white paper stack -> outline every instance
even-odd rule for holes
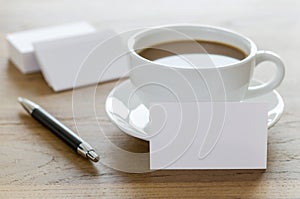
[[[54,41],[48,41],[35,43],[34,47],[36,50],[36,55],[45,78],[49,85],[52,87],[54,91],[60,91],[68,89],[75,88],[96,83],[110,80],[122,77],[127,75],[127,67],[128,62],[127,57],[127,49],[118,35],[112,30],[107,29],[80,36],[72,37],[64,39],[58,39]]]
[[[35,72],[40,70],[39,64],[36,59],[34,52],[33,44],[41,41],[52,40],[74,36],[83,35],[89,33],[95,32],[97,30],[93,26],[86,22],[78,22],[62,25],[29,30],[8,34],[7,37],[9,54],[10,58],[20,71],[25,74]]]
[[[60,91],[97,83],[126,76],[128,61],[127,50],[120,36],[117,35],[115,31],[108,29],[97,30],[92,26],[85,22],[80,22],[69,24],[53,27],[24,31],[10,34],[6,37],[9,44],[10,60],[24,73],[29,73],[41,70],[48,84],[55,91]]]

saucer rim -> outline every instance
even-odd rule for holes
[[[105,112],[108,117],[109,117],[110,121],[114,123],[121,131],[133,137],[147,141],[149,141],[149,137],[150,138],[152,137],[148,135],[143,136],[142,133],[134,133],[134,131],[139,131],[134,129],[133,130],[133,131],[125,128],[118,124],[118,122],[113,116],[108,109],[108,105],[107,100],[108,102],[109,97],[111,97],[113,93],[114,93],[123,85],[128,83],[131,84],[130,79],[126,79],[128,80],[125,80],[121,83],[115,86],[109,93],[106,98],[105,103]],[[276,106],[276,107],[280,106],[281,107],[277,113],[275,118],[270,122],[268,122],[267,127],[269,129],[271,128],[279,121],[283,114],[285,105],[282,97],[277,91],[278,90],[273,89],[270,93],[274,93],[279,102],[278,103]],[[253,81],[260,82],[256,80],[255,80]]]

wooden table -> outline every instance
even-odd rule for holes
[[[300,198],[300,94],[299,90],[300,78],[300,68],[298,63],[300,44],[300,8],[298,0],[280,1],[193,1],[175,2],[171,0],[160,2],[128,1],[86,1],[82,0],[26,1],[0,0],[0,132],[0,198],[79,198],[84,197],[97,198],[101,197],[114,198],[189,198],[193,197],[216,198]],[[54,93],[47,85],[40,73],[23,75],[8,61],[4,38],[6,33],[30,28],[69,22],[78,20],[88,20],[98,27],[109,25],[119,30],[128,30],[135,27],[172,23],[201,23],[221,26],[235,30],[252,38],[261,49],[271,49],[281,55],[285,62],[287,71],[285,80],[278,89],[285,102],[285,112],[281,120],[269,131],[268,142],[268,170],[248,170],[176,171],[159,171],[144,173],[125,173],[110,168],[107,164],[123,164],[136,170],[147,166],[149,161],[144,154],[139,161],[118,156],[109,143],[131,152],[142,154],[148,153],[148,143],[123,134],[118,128],[109,121],[104,112],[105,98],[116,82],[101,84],[96,88],[92,86],[76,90],[77,102],[75,109],[72,108],[72,91]],[[64,144],[26,114],[16,101],[17,96],[29,97],[41,105],[71,128],[75,129],[75,120],[80,135],[102,152],[102,163],[93,164],[75,154]],[[256,77],[265,80],[270,76],[270,66],[264,69],[259,68]],[[90,94],[96,90],[96,104]],[[97,115],[90,111],[94,104]],[[79,111],[74,120],[73,110]],[[102,124],[100,130],[98,124]]]

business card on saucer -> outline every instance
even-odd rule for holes
[[[149,134],[154,135],[150,140],[150,169],[154,170],[157,169],[265,169],[267,161],[267,103],[231,102],[192,102],[190,103],[163,103],[151,105],[151,124],[149,130]]]

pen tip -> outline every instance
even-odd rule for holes
[[[87,153],[87,157],[94,162],[98,162],[100,158],[99,157],[94,151],[90,151]]]

